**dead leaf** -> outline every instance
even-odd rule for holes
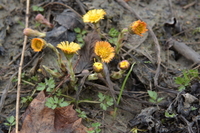
[[[75,34],[74,29],[75,28],[79,27],[80,29],[84,28],[84,22],[82,20],[81,16],[80,16],[70,9],[65,9],[61,14],[57,15],[55,20],[57,23],[55,27],[50,31],[46,33],[45,41],[46,40],[48,40],[48,43],[50,43],[55,46],[61,42],[63,41],[67,41],[71,42],[75,40],[76,36],[76,32]]]
[[[45,40],[49,41],[47,42],[50,43],[55,46],[58,46],[56,45],[63,41],[67,41],[71,42],[75,40],[76,34],[75,32],[68,30],[66,27],[62,26],[58,26],[60,27],[56,27],[52,30],[46,33],[46,35]]]
[[[81,48],[80,53],[79,52],[80,57],[79,61],[75,69],[75,72],[78,73],[82,72],[85,69],[87,69],[91,67],[92,65],[92,61],[94,57],[94,47],[96,42],[101,40],[100,37],[96,31],[94,31],[88,34],[87,35],[84,40],[85,40],[85,45]]]
[[[46,98],[44,93],[43,91],[38,94],[38,95],[31,103],[25,112],[22,117],[22,127],[19,133],[86,133],[87,128],[82,125],[81,123],[82,119],[78,117],[76,112],[73,108],[73,105],[68,106],[59,108],[57,108],[54,110],[49,108],[45,106],[45,102]]]
[[[62,26],[63,26],[69,30],[69,28],[72,32],[74,29],[74,28],[79,27],[80,29],[84,28],[84,23],[81,17],[70,9],[65,9],[67,10],[64,10],[61,14],[57,15],[56,19],[54,20],[61,25]]]

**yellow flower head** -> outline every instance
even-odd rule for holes
[[[95,62],[93,65],[93,70],[98,73],[102,71],[103,69],[103,64],[99,62]]]
[[[95,51],[94,49],[96,55],[100,57],[102,61],[108,63],[112,60],[115,55],[114,50],[115,52],[114,48],[110,45],[111,44],[105,41],[98,41],[97,43],[96,41],[95,49]]]
[[[142,20],[139,20],[134,22],[130,25],[129,29],[130,33],[134,33],[140,36],[144,36],[141,34],[144,33],[149,30],[147,28],[146,29],[147,25],[146,23],[141,21]]]
[[[80,45],[76,43],[72,42],[70,44],[67,40],[66,42],[62,42],[56,46],[59,48],[66,54],[73,54],[77,52],[80,48]]]
[[[36,52],[40,52],[46,45],[46,41],[44,39],[38,38],[33,38],[31,41],[31,48]]]
[[[86,22],[95,23],[104,18],[104,15],[107,13],[102,9],[93,9],[95,10],[91,10],[86,13],[83,17],[83,21]]]
[[[130,65],[130,63],[126,60],[122,60],[124,61],[119,62],[119,68],[123,70],[125,70],[129,69]]]

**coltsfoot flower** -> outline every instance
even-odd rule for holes
[[[67,40],[66,42],[62,42],[56,46],[59,48],[66,54],[73,54],[77,53],[77,51],[81,48],[79,44],[73,42],[69,43]]]
[[[129,69],[130,65],[130,63],[126,60],[122,60],[124,61],[119,62],[119,67],[121,70],[125,70]]]
[[[105,41],[97,41],[94,49],[95,54],[100,57],[102,61],[108,63],[113,59],[115,55],[114,50],[115,52],[114,48],[110,45],[111,44]]]
[[[142,20],[139,20],[134,22],[130,25],[129,30],[129,32],[133,34],[136,34],[140,36],[143,36],[142,33],[145,33],[147,30],[148,32],[147,25],[146,23],[141,21]]]
[[[103,64],[99,62],[95,62],[93,65],[93,69],[95,73],[96,71],[98,73],[102,71],[103,69]]]
[[[89,11],[83,16],[83,20],[84,22],[97,23],[99,20],[104,19],[104,15],[107,13],[102,9],[94,9]]]
[[[25,28],[23,32],[24,34],[24,35],[28,36],[37,37],[45,37],[46,35],[46,33],[43,33],[36,30],[34,30],[30,28]]]
[[[46,45],[47,44],[45,40],[40,38],[33,38],[31,41],[31,48],[36,52],[40,52]]]

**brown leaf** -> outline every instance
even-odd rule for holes
[[[92,61],[94,57],[94,47],[96,42],[101,40],[99,34],[95,31],[92,32],[88,34],[87,35],[84,40],[85,40],[85,45],[81,49],[79,55],[80,53],[80,58],[78,63],[75,69],[75,72],[78,73],[82,72],[85,69],[87,69],[91,67],[92,65]]]
[[[82,118],[78,118],[76,111],[73,109],[73,105],[68,106],[59,108],[57,108],[54,110],[49,108],[45,106],[45,102],[46,98],[44,93],[43,91],[38,94],[38,95],[31,103],[25,112],[22,117],[23,122],[21,130],[20,129],[19,133],[86,133],[87,128],[82,125],[81,122]]]

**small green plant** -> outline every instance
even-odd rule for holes
[[[32,96],[25,96],[27,97],[22,97],[21,99],[21,103],[24,104],[28,104],[33,100]]]
[[[53,78],[52,77],[48,79],[47,80],[46,78],[44,83],[39,83],[36,89],[40,91],[45,90],[45,88],[47,92],[52,92],[54,90],[55,86],[55,82]]]
[[[64,107],[69,105],[69,103],[65,101],[64,102],[64,98],[59,98],[56,96],[52,97],[47,98],[46,102],[45,103],[46,106],[52,109],[54,109],[58,107]]]
[[[99,92],[98,94],[99,100],[101,103],[100,102],[100,106],[103,110],[107,110],[108,107],[113,105],[114,103],[113,102],[113,98],[107,95],[103,95],[105,94]]]
[[[130,132],[131,133],[138,133],[138,131],[142,132],[146,132],[148,130],[144,129],[139,129],[136,127],[135,127],[131,129]]]
[[[77,33],[76,38],[78,42],[81,46],[81,48],[84,44],[84,42],[83,38],[87,32],[86,30],[81,30],[81,29],[77,27],[76,29],[75,27],[74,31]]]
[[[192,34],[195,34],[200,32],[200,27],[197,27],[193,30]]]
[[[113,38],[110,38],[108,41],[111,43],[116,44],[118,39],[117,36],[118,38],[119,32],[117,29],[113,28],[111,28],[108,33],[109,36]]]
[[[179,85],[180,85],[178,89],[180,91],[185,90],[188,85],[190,85],[190,83],[193,79],[198,77],[198,70],[196,69],[192,69],[190,70],[183,70],[183,76],[181,77],[176,77],[175,79],[175,83]]]
[[[78,114],[78,118],[79,117],[84,119],[87,118],[85,111],[81,111],[80,109],[75,109]]]
[[[167,111],[165,111],[165,117],[169,118],[173,118],[177,115],[176,114],[172,113],[170,113]]]
[[[193,111],[197,109],[196,107],[192,106],[191,107],[191,111]]]
[[[8,133],[12,132],[11,131],[12,125],[13,127],[16,123],[15,118],[14,116],[11,116],[5,119],[9,122],[8,123],[4,123],[4,125],[9,126],[9,130]]]
[[[148,94],[150,97],[149,101],[152,103],[156,104],[160,102],[164,99],[164,97],[158,98],[158,96],[157,92],[149,90],[148,91],[147,90]]]
[[[93,127],[90,127],[94,130],[90,131],[87,131],[87,133],[100,133],[101,131],[101,129],[99,127],[102,125],[98,122],[94,123],[93,122],[91,126]]]
[[[40,6],[33,5],[32,8],[33,11],[37,11],[42,12],[44,11],[44,8],[42,7],[38,7]]]

